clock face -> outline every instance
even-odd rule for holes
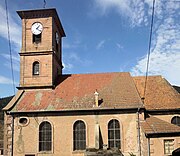
[[[43,31],[43,27],[41,23],[40,22],[36,22],[32,25],[31,30],[34,35],[38,35]]]

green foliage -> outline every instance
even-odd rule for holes
[[[13,97],[14,96],[8,96],[10,97],[0,98],[0,110],[2,110],[2,108],[6,106],[10,101]]]

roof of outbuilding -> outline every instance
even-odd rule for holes
[[[146,135],[151,135],[155,134],[153,135],[160,134],[175,133],[179,133],[180,136],[180,127],[176,125],[170,123],[155,117],[151,116],[150,115],[147,119],[146,117],[146,120],[141,122],[141,126],[143,130]]]
[[[114,108],[123,109],[127,109],[143,107],[143,105],[136,88],[133,79],[129,73],[110,73],[88,74],[80,74],[66,75],[62,75],[57,86],[54,90],[46,89],[27,90],[23,93],[15,107],[10,111],[14,112],[47,111],[75,110],[84,109],[94,109],[95,102],[94,97],[94,93],[96,89],[99,94],[99,101],[100,107],[97,109],[109,109]]]
[[[146,95],[145,93],[144,105],[147,110],[155,110],[174,109],[180,109],[180,94],[161,76],[148,76],[147,78]],[[133,77],[135,83],[138,91],[141,97],[142,99],[144,95],[145,78],[147,77],[143,76],[139,76],[137,77]]]

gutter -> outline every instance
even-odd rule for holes
[[[99,108],[95,108],[79,109],[70,109],[54,110],[39,110],[31,111],[33,110],[25,111],[14,112],[12,111],[8,113],[12,114],[16,114],[31,113],[58,113],[63,112],[61,113],[72,112],[84,112],[82,113],[89,112],[102,112],[100,111],[104,112],[109,111],[109,114],[111,114],[111,112],[114,113],[114,111],[117,111],[118,114],[120,114],[119,111],[127,111],[127,113],[134,113],[139,111],[139,108],[131,108],[127,109],[123,108],[101,108],[97,107]],[[124,114],[124,112],[121,113]],[[144,109],[143,107],[142,109]]]
[[[152,113],[157,114],[164,114],[164,113],[168,114],[179,113],[180,112],[180,108],[175,108],[173,109],[164,109],[150,110],[146,109],[146,112],[150,114],[154,114]]]
[[[156,133],[146,134],[145,136],[148,138],[155,138],[164,137],[168,137],[168,135],[171,135],[169,137],[176,136],[180,136],[180,130],[179,132],[175,131],[177,132],[164,132]]]
[[[138,138],[138,146],[139,156],[141,156],[141,144],[140,131],[140,120],[139,113],[140,109],[138,109],[137,114],[137,124]]]

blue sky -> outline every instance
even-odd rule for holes
[[[56,8],[59,15],[67,37],[63,39],[63,60],[64,68],[63,73],[86,73],[109,72],[130,72],[132,76],[145,75],[149,37],[152,8],[152,0],[67,0],[46,0],[46,8]],[[152,49],[150,57],[149,75],[161,75],[167,79],[171,84],[180,86],[180,19],[180,2],[169,0],[156,0],[155,9],[155,14],[152,41]],[[21,44],[21,21],[16,12],[16,10],[36,9],[43,8],[43,0],[15,0],[17,1],[7,0],[8,4],[11,43],[12,47],[13,69],[15,80],[15,86],[19,86],[19,55]],[[11,73],[6,21],[5,6],[5,0],[0,0],[0,17],[1,21],[0,28],[0,47],[1,45],[0,56],[1,67],[0,74],[0,98],[14,94],[13,89]]]

